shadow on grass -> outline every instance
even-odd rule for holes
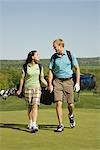
[[[16,130],[22,131],[30,133],[32,133],[28,128],[27,130],[27,125],[25,124],[20,124],[6,123],[0,123],[0,128],[10,128]],[[38,125],[40,130],[50,130],[55,131],[55,129],[57,126],[58,125],[46,124],[40,124]],[[67,128],[71,128],[69,127],[64,127]]]
[[[55,130],[57,127],[57,125],[48,124],[44,125],[45,124],[39,124],[39,129],[42,130],[51,130],[55,131]],[[63,127],[66,128],[71,128],[69,127]]]
[[[57,127],[55,126],[57,125],[47,124],[39,124],[39,129],[42,130],[52,130]]]
[[[16,130],[28,132],[31,132],[27,129],[27,125],[23,124],[19,124],[7,123],[0,123],[0,128],[10,128]]]

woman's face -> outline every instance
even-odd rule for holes
[[[35,52],[34,56],[32,56],[32,59],[36,62],[38,62],[40,60],[40,56],[38,52]]]

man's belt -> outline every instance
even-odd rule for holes
[[[68,78],[57,78],[61,81],[63,81],[70,80],[72,77]]]

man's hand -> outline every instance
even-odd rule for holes
[[[51,94],[53,91],[53,85],[51,85],[47,87],[49,88],[48,89],[50,92]]]
[[[80,91],[80,87],[79,83],[76,83],[74,87],[74,89],[77,93],[78,92]]]

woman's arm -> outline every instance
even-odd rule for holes
[[[44,78],[44,71],[42,66],[41,70],[40,79],[42,83],[46,86],[48,86],[48,84],[46,80]]]

